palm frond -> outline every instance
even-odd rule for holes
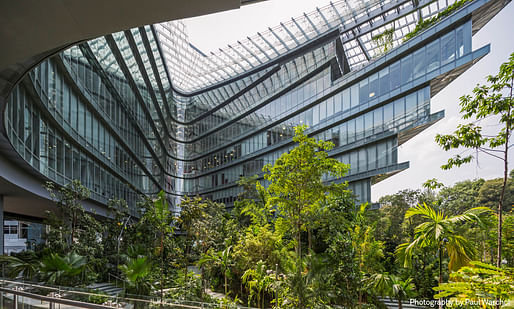
[[[465,222],[469,222],[473,221],[478,222],[480,223],[482,220],[484,215],[492,212],[491,208],[485,207],[475,207],[464,212],[463,214],[454,216],[447,219],[447,221],[452,223]]]
[[[445,246],[447,250],[449,258],[449,263],[448,265],[449,269],[455,271],[461,268],[461,267],[469,265],[469,263],[474,254],[474,250],[472,245],[470,244],[468,240],[463,237],[458,235],[453,235],[455,236],[450,237],[448,242]]]

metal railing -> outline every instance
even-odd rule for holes
[[[108,282],[111,283],[112,283],[111,279],[114,279],[114,283],[118,288],[121,281],[123,291],[125,291],[126,285],[126,280],[117,276],[113,274],[109,273],[108,276]]]
[[[0,308],[11,308],[15,309],[34,308],[64,309],[79,308],[99,309],[110,308],[123,308],[127,309],[140,308],[185,309],[204,309],[217,308],[252,309],[249,307],[212,303],[166,299],[161,300],[157,297],[133,296],[135,297],[122,297],[93,293],[86,289],[52,286],[42,285],[42,284],[0,279]]]

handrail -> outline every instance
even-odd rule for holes
[[[108,274],[109,280],[111,276],[112,277],[121,281],[126,281],[126,279],[121,278],[113,274],[109,273]]]
[[[82,302],[73,300],[58,298],[56,297],[46,296],[25,292],[21,290],[5,288],[6,287],[0,287],[0,292],[26,297],[43,301],[47,301],[47,302],[60,304],[69,305],[79,308],[98,309],[112,308],[111,306],[107,306]]]
[[[221,304],[169,299],[158,300],[152,297],[142,298],[136,298],[136,295],[127,297],[120,297],[77,290],[67,287],[46,286],[35,283],[24,282],[20,281],[13,281],[0,278],[0,294],[4,293],[48,302],[51,304],[59,304],[70,305],[79,308],[93,309],[116,308],[133,308],[130,306],[136,302],[149,306],[151,304],[164,306],[161,308],[188,308],[193,309],[220,308],[224,307]],[[70,296],[70,294],[89,296],[95,296],[107,298],[104,304],[96,304],[64,298],[62,297]],[[48,295],[43,295],[31,293],[26,291],[29,288],[43,289],[49,291],[53,291]],[[254,308],[234,305],[227,308],[242,309],[256,309]],[[8,288],[7,285],[14,285]],[[51,308],[55,308],[53,305]]]

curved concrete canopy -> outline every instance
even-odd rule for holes
[[[19,0],[14,1],[0,1],[0,72],[0,111],[3,111],[3,103],[16,83],[32,68],[43,60],[64,49],[83,41],[130,28],[172,20],[208,14],[238,8],[242,5],[258,2],[263,0],[150,0],[146,1],[134,0],[44,0]]]
[[[0,51],[0,71],[14,64],[48,51],[68,44],[135,27],[159,22],[212,13],[225,10],[239,8],[241,4],[241,0],[151,0],[147,1],[133,0],[44,0],[22,0],[18,1],[0,1],[0,41],[3,47]]]

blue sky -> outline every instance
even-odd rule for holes
[[[451,156],[459,153],[470,154],[461,150],[446,153],[436,145],[434,138],[437,133],[451,133],[459,123],[463,123],[459,115],[459,96],[470,93],[476,83],[483,83],[487,75],[496,73],[500,65],[507,60],[510,54],[514,52],[514,4],[512,2],[473,37],[473,50],[491,43],[491,52],[434,97],[431,102],[432,113],[444,109],[446,117],[399,148],[399,162],[410,161],[410,168],[373,186],[372,191],[372,200],[377,201],[379,197],[407,188],[416,189],[421,188],[421,184],[428,179],[435,178],[447,185],[466,179],[483,178],[488,179],[502,176],[503,161],[480,154],[471,164],[445,172],[439,168]],[[185,20],[190,41],[204,52],[212,51],[265,30],[291,18],[315,10],[316,6],[320,7],[327,5],[330,1],[296,0],[269,0],[238,9]],[[493,117],[480,122],[486,132],[490,134],[497,133],[500,128],[497,119]],[[514,159],[514,148],[509,159],[512,163]],[[510,169],[514,168],[514,164],[509,164]]]

